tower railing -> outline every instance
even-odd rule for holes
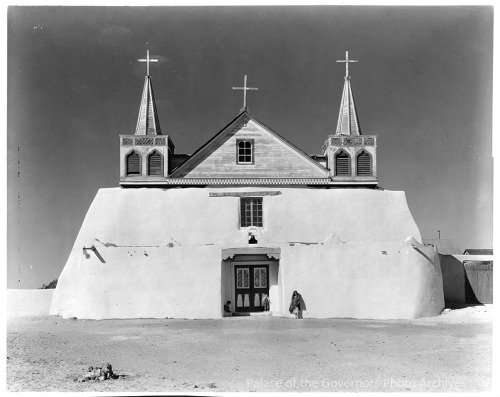
[[[323,146],[323,153],[328,146],[376,146],[376,140],[377,136],[373,135],[353,136],[341,136],[336,135],[332,136],[328,136],[328,137]]]
[[[168,144],[169,138],[165,136],[158,137],[146,136],[120,136],[120,142],[121,146],[167,146]]]

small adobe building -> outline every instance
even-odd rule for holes
[[[305,304],[304,317],[317,318],[344,317],[366,319],[408,319],[439,314],[444,307],[443,285],[438,255],[434,247],[422,245],[420,232],[409,210],[404,192],[388,191],[377,187],[377,135],[362,135],[352,93],[346,52],[346,73],[336,131],[326,137],[320,156],[310,156],[253,116],[246,105],[246,75],[244,87],[244,105],[239,114],[192,155],[176,154],[172,139],[161,131],[148,65],[135,134],[120,136],[120,187],[100,189],[87,213],[54,293],[49,314],[85,319],[138,318],[222,318],[224,303],[230,299],[232,311],[243,314],[263,311],[262,295],[270,296],[270,314],[287,317],[291,294],[295,289],[301,293]]]

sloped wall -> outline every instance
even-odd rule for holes
[[[407,243],[348,243],[315,246],[311,245],[295,245],[282,250],[282,269],[284,302],[282,315],[286,315],[292,293],[295,289],[301,294],[306,306],[304,317],[322,318],[335,317],[371,319],[409,319],[440,314],[444,306],[442,279],[437,253],[431,248],[419,246],[417,250]]]
[[[404,193],[363,189],[344,189],[246,188],[175,189],[101,189],[89,209],[54,294],[50,314],[82,318],[217,318],[221,317],[222,284],[221,249],[247,246],[248,229],[239,229],[239,197],[210,197],[210,193],[278,191],[278,196],[264,196],[264,227],[257,230],[258,246],[281,248],[280,270],[283,282],[282,314],[286,314],[288,295],[296,288],[312,303],[307,315],[314,317],[405,318],[437,314],[442,308],[442,285],[441,274],[432,254],[422,255],[403,242],[409,235],[421,242],[420,233],[408,209]],[[83,246],[96,248],[83,253]]]

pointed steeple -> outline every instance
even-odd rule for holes
[[[158,116],[154,98],[150,76],[146,76],[144,86],[135,134],[136,135],[162,135]]]
[[[151,79],[149,75],[149,62],[158,62],[158,59],[149,59],[149,50],[147,50],[147,59],[139,59],[138,62],[147,62],[147,73],[145,80],[141,101],[135,134],[136,135],[162,135],[152,88]]]
[[[351,89],[349,72],[348,71],[348,64],[351,62],[358,62],[354,60],[349,60],[347,50],[346,53],[346,60],[337,60],[337,62],[346,63],[346,70],[345,81],[342,96],[338,120],[335,135],[361,135],[361,132]]]

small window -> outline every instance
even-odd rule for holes
[[[262,197],[258,198],[240,198],[241,223],[241,227],[246,227],[253,226],[262,227],[263,223],[262,210]]]
[[[156,150],[151,154],[149,155],[148,160],[148,175],[157,175],[161,176],[163,175],[162,168],[162,157],[160,153],[159,154]]]
[[[335,156],[335,175],[338,176],[350,176],[350,158],[348,154],[343,151],[340,152],[340,153]]]
[[[357,157],[357,175],[360,176],[371,176],[372,174],[372,165],[371,158],[370,154],[364,151],[362,151]]]
[[[253,155],[254,149],[253,151],[254,141],[252,140],[238,140],[237,143],[237,164],[253,164]]]
[[[138,154],[134,151],[127,155],[126,160],[126,167],[127,175],[140,175],[141,173],[141,160],[139,154]]]

